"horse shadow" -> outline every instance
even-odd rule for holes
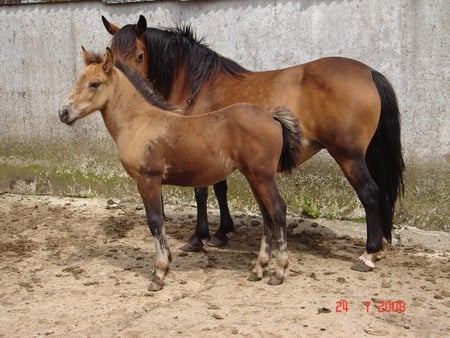
[[[251,271],[254,262],[257,258],[262,232],[261,222],[256,217],[241,217],[235,221],[236,227],[235,231],[230,234],[230,240],[227,246],[219,248],[210,247],[206,244],[200,252],[187,253],[179,249],[187,240],[195,227],[195,217],[183,215],[174,217],[169,215],[166,220],[165,227],[172,254],[171,271],[204,272],[216,269],[235,271],[242,274],[247,274]],[[155,259],[154,242],[146,223],[144,215],[139,213],[125,213],[122,215],[100,219],[98,223],[99,232],[103,234],[104,240],[102,244],[98,242],[96,246],[90,249],[90,256],[103,257],[108,263],[124,271],[129,271],[151,280]],[[338,259],[346,261],[353,261],[364,248],[362,240],[358,242],[346,236],[339,236],[332,230],[309,220],[289,224],[288,231],[288,247],[291,254],[309,255],[326,259]],[[218,226],[216,217],[211,217],[211,231]],[[136,237],[141,238],[141,242],[136,246]],[[133,241],[127,241],[128,237]]]

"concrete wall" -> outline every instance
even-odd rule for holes
[[[403,139],[407,158],[441,159],[450,152],[449,82],[450,76],[449,54],[450,6],[446,0],[400,1],[380,0],[350,1],[280,1],[270,0],[244,1],[193,1],[187,2],[167,1],[128,5],[107,5],[97,2],[86,3],[0,6],[0,73],[1,85],[0,89],[1,143],[11,138],[30,138],[46,141],[61,137],[76,137],[77,132],[69,132],[56,121],[56,110],[73,83],[75,75],[82,67],[79,51],[81,45],[101,52],[109,42],[110,37],[103,27],[99,16],[103,15],[120,24],[135,22],[139,14],[144,14],[152,26],[169,26],[189,22],[213,49],[253,70],[261,70],[284,67],[331,55],[343,55],[363,61],[386,75],[393,84],[398,96],[403,116]],[[102,132],[101,123],[95,126]],[[84,124],[93,124],[91,119]]]
[[[136,22],[139,14],[145,15],[149,25],[166,27],[189,22],[213,49],[252,70],[263,70],[285,67],[332,55],[346,56],[363,61],[386,75],[396,90],[402,114],[403,141],[406,160],[409,164],[434,163],[445,172],[450,156],[449,74],[450,70],[449,57],[450,6],[447,0],[334,0],[305,0],[299,1],[277,0],[237,0],[233,1],[161,1],[123,5],[107,5],[101,2],[0,6],[0,157],[4,165],[19,164],[28,159],[28,164],[58,164],[63,168],[69,166],[86,170],[99,170],[111,173],[122,173],[116,161],[113,146],[98,114],[82,121],[73,129],[59,123],[56,111],[73,84],[76,75],[83,67],[80,55],[80,46],[102,52],[111,38],[102,25],[101,14],[120,25]]]

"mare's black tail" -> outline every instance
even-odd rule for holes
[[[404,193],[403,172],[405,167],[402,155],[400,119],[400,115],[395,93],[389,81],[379,72],[372,70],[372,77],[380,96],[381,102],[381,111],[380,120],[376,132],[369,145],[366,154],[366,162],[370,172],[379,189],[379,203],[382,231],[385,238],[390,242],[395,203],[399,195]]]

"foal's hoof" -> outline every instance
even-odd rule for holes
[[[247,279],[249,281],[254,282],[262,280],[262,277],[260,277],[255,273],[252,272]]]
[[[283,278],[281,278],[277,276],[274,273],[270,278],[268,282],[268,285],[281,285],[283,282]]]
[[[367,265],[363,260],[359,260],[353,264],[351,268],[352,270],[360,272],[368,272],[372,271],[374,267]]]
[[[215,235],[214,235],[207,241],[207,245],[213,247],[221,247],[226,246],[229,240],[227,236],[225,235],[219,237]]]

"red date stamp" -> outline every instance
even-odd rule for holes
[[[401,300],[380,300],[374,301],[366,300],[362,302],[364,304],[366,312],[371,312],[372,307],[379,313],[406,313],[406,305],[405,301]],[[345,313],[349,312],[350,308],[349,301],[341,299],[336,301],[336,305],[335,310],[338,313]]]

